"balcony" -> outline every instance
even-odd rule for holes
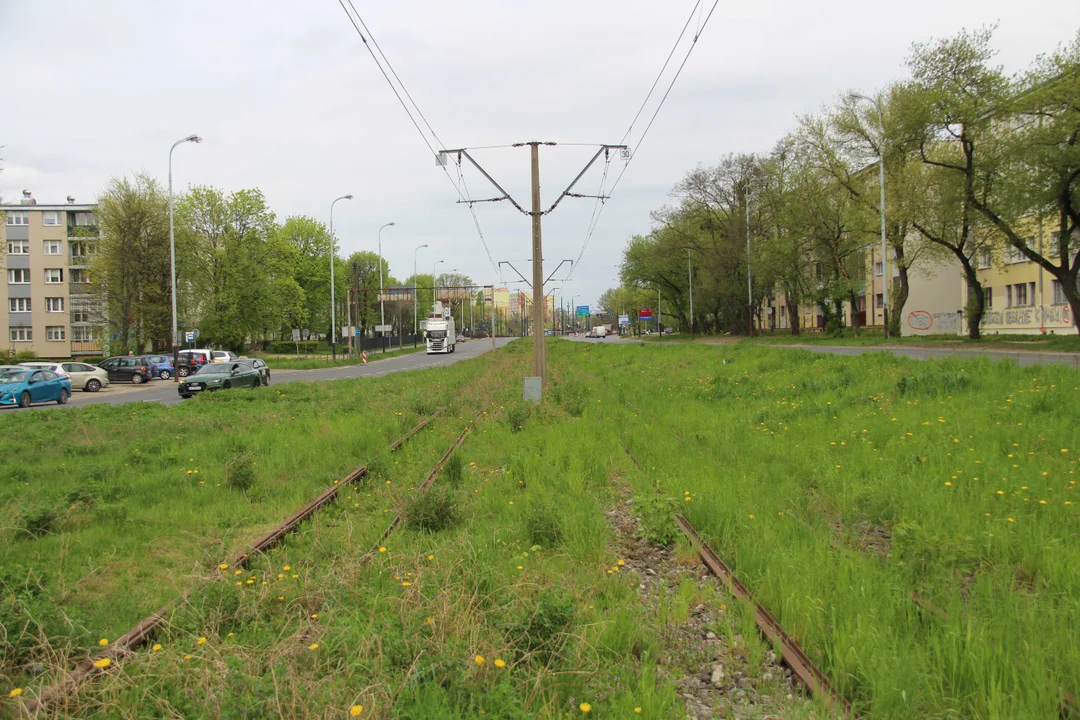
[[[102,353],[102,345],[100,340],[93,340],[89,341],[71,341],[71,351],[72,355],[96,355]]]
[[[82,225],[80,226],[68,226],[67,231],[67,238],[96,238],[100,236],[99,228],[95,225]]]

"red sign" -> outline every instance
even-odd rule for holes
[[[653,320],[653,313],[652,308],[640,308],[638,312],[638,316],[639,320]]]

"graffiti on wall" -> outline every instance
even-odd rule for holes
[[[1070,308],[1066,304],[1057,306],[1052,306],[1017,308],[999,311],[988,311],[984,313],[982,325],[1026,325],[1030,326],[1052,324],[1068,325],[1072,323]]]
[[[920,332],[952,333],[957,331],[959,323],[959,317],[957,313],[951,312],[930,313],[924,310],[913,310],[908,315],[907,322],[909,327],[913,330]]]

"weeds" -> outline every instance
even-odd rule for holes
[[[407,527],[414,530],[424,532],[436,532],[444,530],[454,525],[460,519],[457,492],[452,488],[436,485],[421,493],[408,503],[403,512],[404,520]]]
[[[463,462],[459,454],[453,453],[443,467],[443,477],[452,487],[456,488],[460,487],[464,476],[463,467]]]
[[[247,452],[241,452],[231,459],[226,466],[225,476],[227,487],[245,493],[254,486],[257,476],[255,461],[251,454]]]

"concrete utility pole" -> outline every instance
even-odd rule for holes
[[[444,160],[447,155],[456,156],[459,167],[464,157],[495,187],[501,196],[481,201],[465,201],[469,203],[507,200],[519,211],[532,219],[532,260],[533,264],[532,303],[534,342],[533,374],[541,379],[542,384],[546,382],[546,364],[543,327],[544,286],[541,224],[542,216],[552,212],[564,197],[594,198],[598,197],[571,192],[575,185],[602,154],[606,161],[610,161],[610,151],[627,149],[625,145],[600,145],[598,151],[548,209],[541,210],[539,163],[539,145],[555,146],[554,142],[531,141],[526,143],[515,143],[513,147],[530,146],[531,170],[531,210],[527,211],[504,190],[469,154],[467,148],[441,150],[439,156]]]
[[[330,238],[331,242],[330,253],[330,263],[331,325],[331,339],[332,356],[336,361],[336,325],[335,316],[336,312],[335,301],[334,274],[334,269],[336,253],[336,243],[333,231],[333,215],[334,205],[340,200],[344,199],[349,200],[353,199],[353,194],[347,194],[337,198],[331,203],[330,214]]]
[[[427,248],[428,244],[424,244],[417,247],[414,251],[414,329],[413,333],[415,336],[418,332],[417,299],[418,290],[417,273],[417,259],[418,249]]]
[[[694,338],[694,324],[693,301],[692,269],[691,254],[690,248],[687,248],[688,260],[689,295],[690,332],[692,341]]]
[[[190,135],[174,143],[170,148],[168,165],[169,203],[169,227],[170,249],[172,333],[172,341],[174,382],[179,382],[179,346],[177,306],[176,272],[175,253],[173,203],[172,180],[172,153],[178,145],[188,142],[201,143],[203,139],[197,135]]]
[[[749,189],[747,183],[744,194],[745,206],[746,247],[748,291],[748,337],[753,337],[753,306],[752,285],[751,262],[750,235]]]
[[[878,118],[879,138],[878,145],[879,169],[880,211],[881,237],[882,271],[882,286],[883,336],[885,340],[889,340],[888,311],[888,303],[889,299],[888,284],[889,279],[888,270],[886,232],[884,157],[884,145],[885,139],[882,109],[879,101],[860,94],[852,93],[851,97],[868,101],[875,106]]]
[[[380,318],[380,324],[385,326],[384,302],[382,297],[384,292],[383,283],[383,259],[381,251],[381,232],[386,227],[391,227],[395,226],[395,222],[391,222],[383,225],[379,228],[378,235],[379,269],[380,285],[379,284]],[[383,329],[382,334],[385,339],[386,333]]]

